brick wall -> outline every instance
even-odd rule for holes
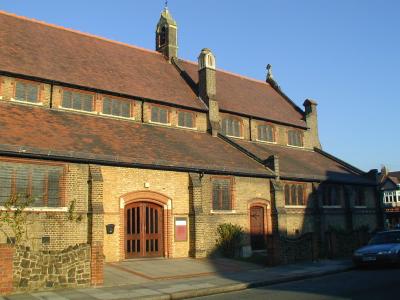
[[[319,250],[318,239],[315,233],[306,233],[294,238],[290,238],[283,236],[279,235],[275,235],[269,238],[268,251],[268,263],[272,265],[285,264],[295,263],[301,261],[311,261],[315,260],[319,258]]]
[[[64,194],[62,207],[52,208],[36,208],[34,211],[28,212],[27,227],[27,238],[26,245],[35,250],[61,250],[73,245],[84,243],[88,243],[88,220],[87,216],[88,212],[88,166],[75,164],[66,164],[63,185]],[[6,243],[8,237],[2,232],[0,232],[0,243]],[[72,215],[68,212],[71,202],[75,200],[75,208]],[[4,228],[9,237],[14,237],[10,228]],[[41,163],[38,160],[22,160],[25,162],[30,162]]]
[[[195,257],[203,257],[212,253],[215,249],[217,234],[217,228],[219,224],[226,223],[236,224],[242,226],[245,232],[244,246],[250,246],[250,241],[249,232],[250,228],[249,211],[249,205],[252,200],[257,199],[270,200],[269,180],[265,179],[242,177],[234,177],[233,202],[233,211],[212,211],[212,181],[213,176],[209,175],[204,175],[200,182],[201,187],[192,188],[192,192],[194,196],[190,203],[193,208],[192,218],[196,220],[191,229],[191,236],[195,241],[195,245],[191,246],[196,248],[191,251]]]
[[[11,246],[6,244],[0,244],[0,295],[3,294],[7,294],[12,292],[13,290],[13,258],[15,251],[14,247]]]
[[[371,237],[371,234],[364,230],[356,230],[351,232],[329,231],[325,233],[325,243],[323,246],[325,249],[326,256],[330,258],[351,257],[354,251],[359,248],[366,245]]]
[[[103,166],[102,168],[104,195],[104,224],[115,224],[115,229],[114,234],[104,234],[104,253],[107,261],[118,261],[124,259],[123,247],[124,239],[123,232],[120,227],[124,225],[124,217],[121,213],[121,197],[126,194],[138,191],[156,192],[164,195],[171,200],[171,214],[168,225],[170,228],[171,239],[170,252],[170,257],[187,257],[189,252],[189,241],[181,242],[174,242],[173,217],[187,217],[189,212],[189,191],[188,187],[189,181],[187,173],[179,172],[150,170],[126,168],[108,167]]]

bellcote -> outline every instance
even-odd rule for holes
[[[177,57],[178,46],[177,45],[177,24],[170,13],[167,7],[165,7],[160,16],[156,29],[156,51],[161,53],[170,60],[174,57]]]

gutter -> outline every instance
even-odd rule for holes
[[[217,175],[229,175],[246,177],[261,178],[273,178],[273,175],[250,173],[237,171],[233,171],[210,169],[184,167],[172,166],[168,166],[157,164],[151,164],[133,163],[118,161],[114,161],[102,159],[94,158],[80,158],[68,156],[60,155],[43,154],[33,153],[29,153],[21,149],[19,152],[0,150],[0,156],[37,159],[67,162],[73,163],[86,164],[95,164],[107,166],[123,167],[160,170],[170,171],[185,172],[189,172],[210,174]]]

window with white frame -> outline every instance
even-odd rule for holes
[[[117,99],[106,97],[104,98],[103,99],[103,106],[102,113],[107,115],[111,115],[120,117],[129,118],[131,117],[131,105],[130,101]]]
[[[62,103],[62,107],[71,109],[84,111],[89,112],[93,111],[93,105],[94,97],[92,94],[86,93],[82,93],[69,90],[64,90],[63,92]]]
[[[269,125],[259,125],[258,128],[258,140],[263,141],[271,142],[275,142],[274,130],[273,126]]]
[[[195,127],[194,123],[194,113],[187,111],[178,111],[178,126],[183,127],[189,128],[193,128]]]
[[[235,118],[231,118],[227,117],[229,118],[223,118],[221,124],[221,131],[223,135],[235,137],[240,137],[242,136],[241,131],[241,123],[239,119]]]
[[[154,105],[154,106],[151,107],[151,122],[166,124],[170,123],[169,122],[169,113],[168,109],[163,107]]]
[[[29,82],[21,81],[16,81],[15,86],[15,94],[14,96],[15,100],[26,102],[35,103],[39,102],[39,84]]]
[[[288,130],[288,145],[300,147],[303,147],[303,135],[301,131],[297,130]]]

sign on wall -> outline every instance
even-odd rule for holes
[[[175,220],[175,241],[187,241],[187,218],[183,217],[176,217]]]

